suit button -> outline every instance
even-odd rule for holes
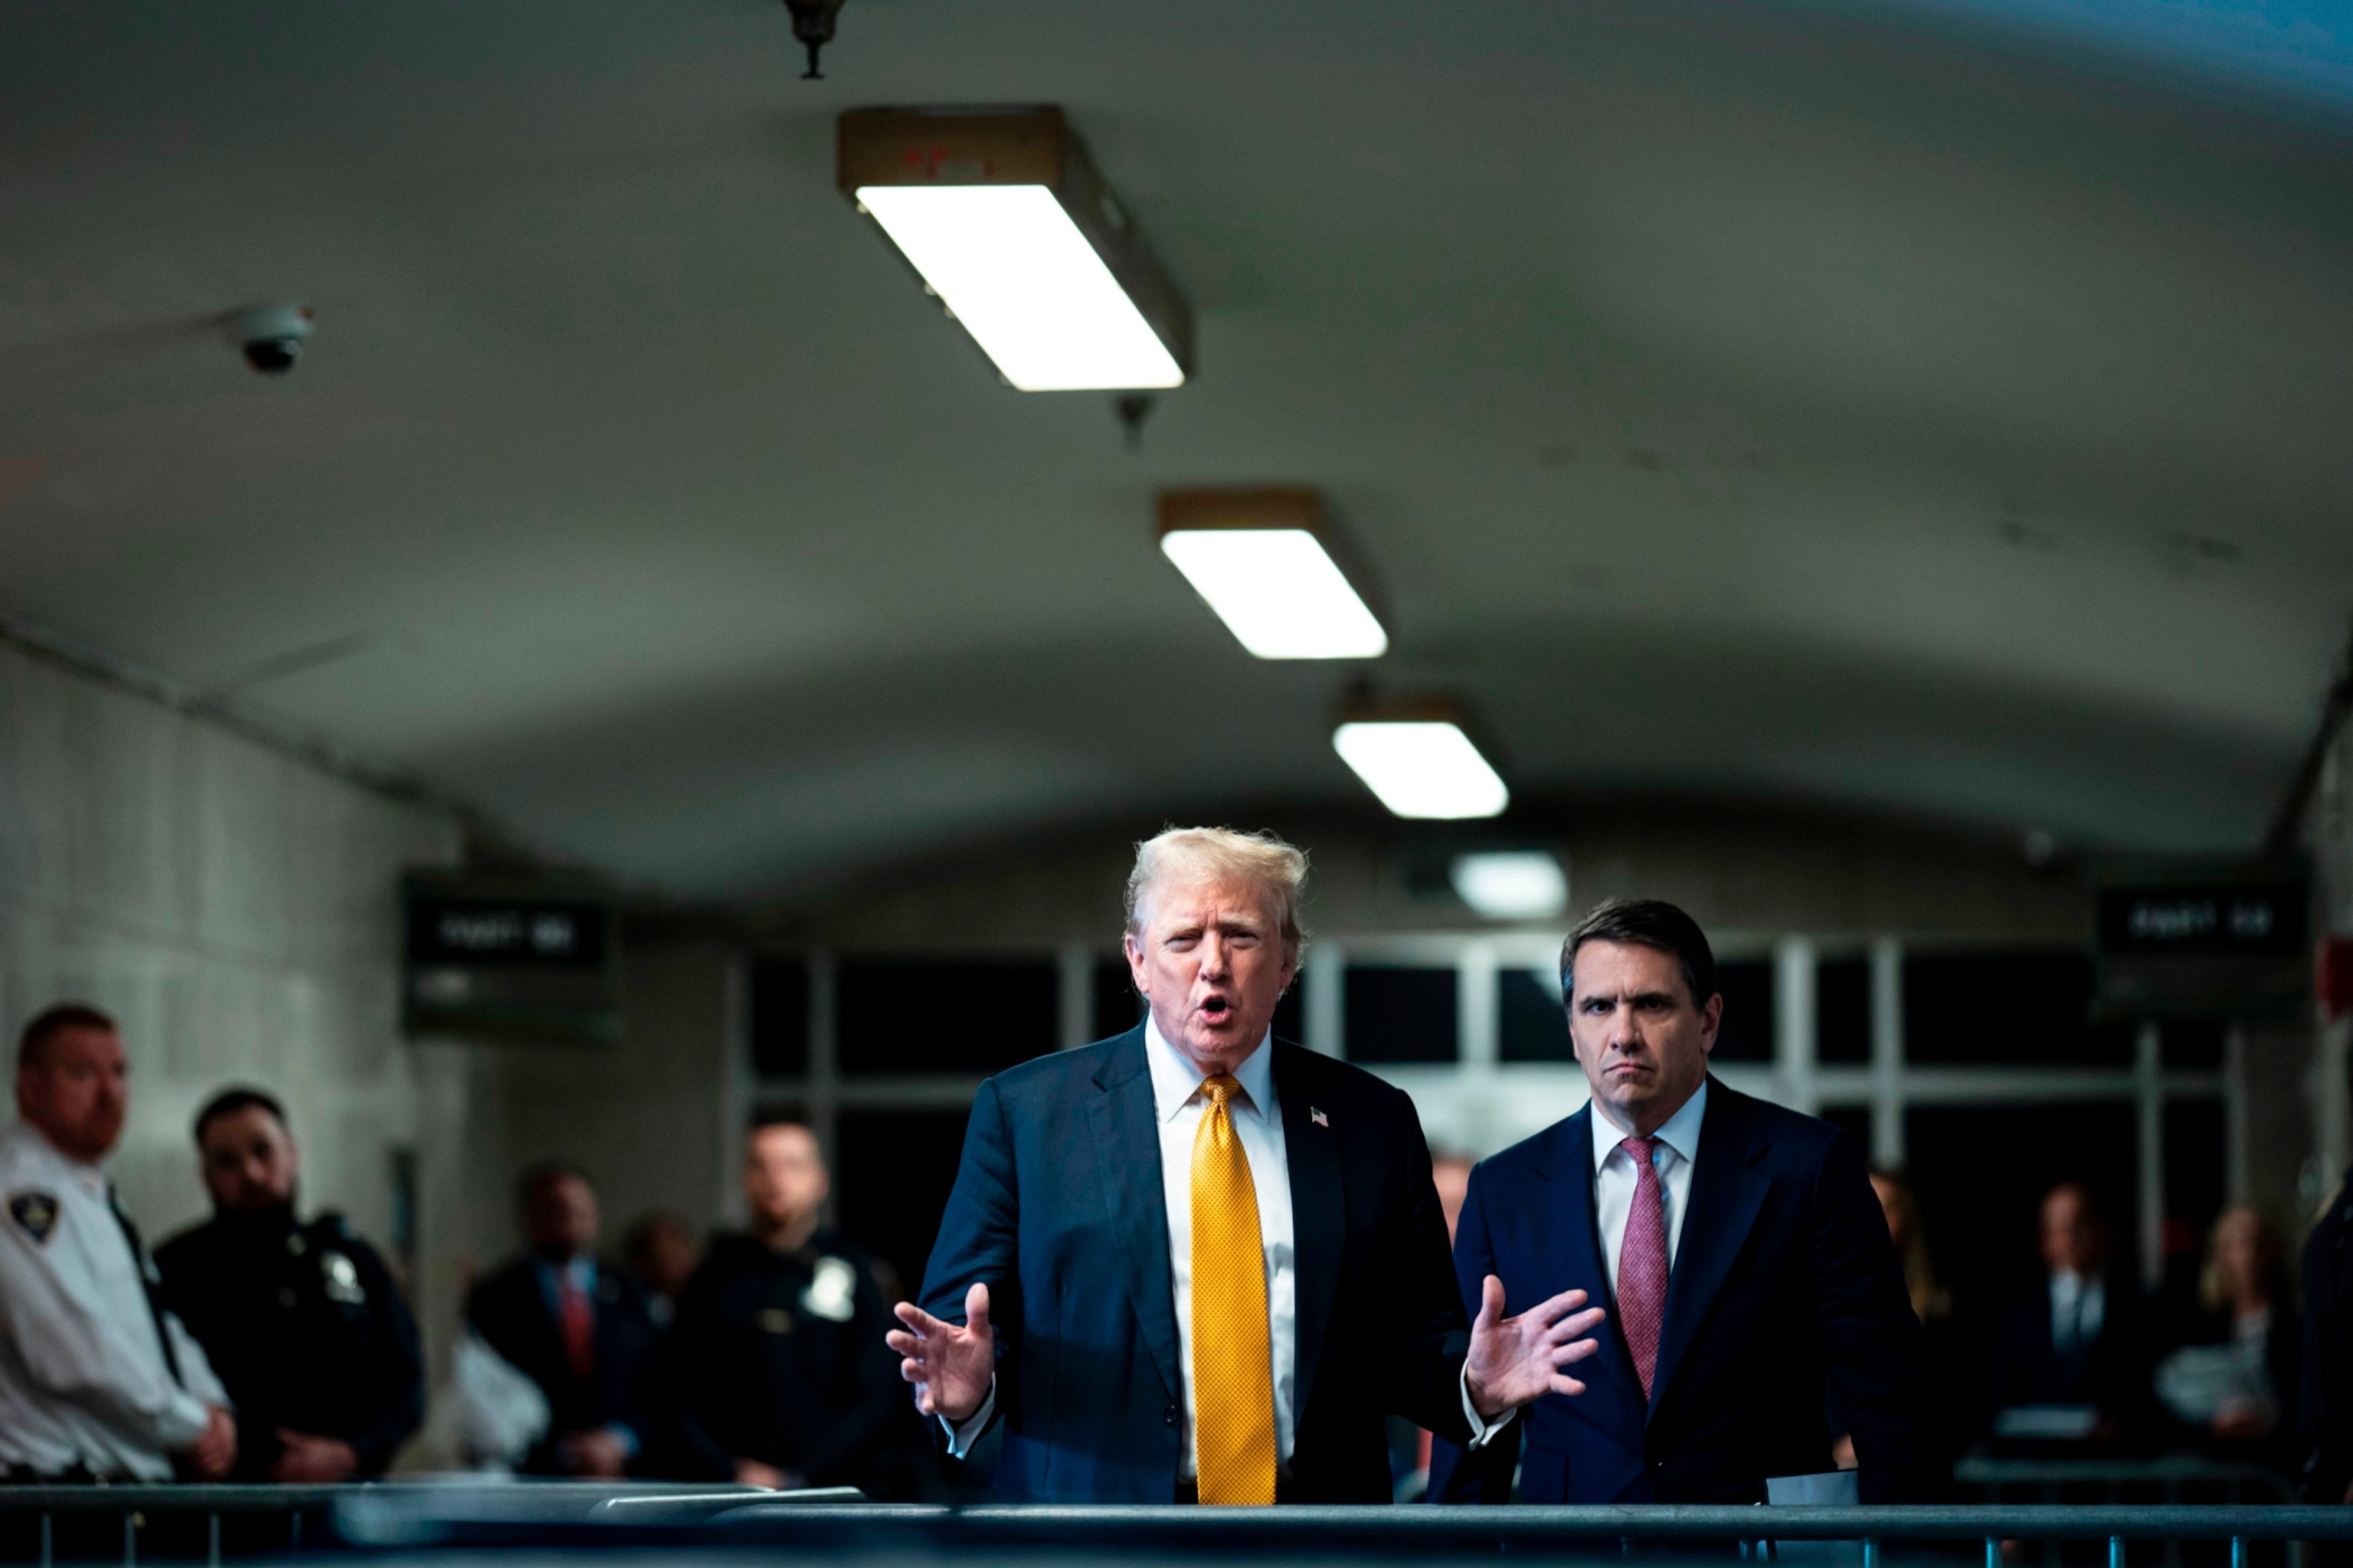
[[[1169,1404],[1165,1411],[1165,1421],[1167,1425],[1174,1425],[1177,1424],[1178,1418],[1178,1409],[1175,1404]]]
[[[1652,1459],[1651,1463],[1651,1467],[1654,1472],[1662,1470],[1664,1467],[1663,1459]]]

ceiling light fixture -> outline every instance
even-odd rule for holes
[[[1300,488],[1165,491],[1159,498],[1159,543],[1163,553],[1250,653],[1261,659],[1365,659],[1379,657],[1388,651],[1388,636],[1357,585],[1369,577],[1360,567],[1353,578],[1341,564],[1352,555],[1328,519],[1317,492]]]
[[[1332,738],[1335,749],[1393,815],[1411,819],[1456,820],[1494,817],[1510,803],[1507,786],[1468,736],[1458,711],[1443,698],[1365,706],[1345,712]]]
[[[1567,873],[1559,857],[1541,850],[1474,852],[1455,857],[1450,868],[1450,880],[1458,896],[1477,915],[1491,920],[1543,920],[1558,916],[1567,906],[1569,889]]]
[[[842,115],[838,126],[838,183],[883,231],[1011,385],[1023,391],[1161,389],[1183,385],[1192,370],[1192,328],[1189,310],[1057,108],[995,111],[859,110]]]

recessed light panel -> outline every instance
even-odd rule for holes
[[[838,184],[877,224],[1012,386],[1025,391],[1166,389],[1182,385],[1191,373],[1191,313],[1058,109],[965,110],[860,110],[841,116],[838,132]]]
[[[1261,659],[1379,658],[1389,645],[1384,629],[1314,535],[1303,529],[1208,529],[1166,533],[1161,537],[1162,551],[1249,652]]]
[[[1184,373],[1053,194],[1044,185],[860,186],[856,196],[1013,387],[1024,391],[1166,388],[1183,385]]]
[[[1468,853],[1456,857],[1449,869],[1451,885],[1466,906],[1483,917],[1495,920],[1543,920],[1558,916],[1567,906],[1569,888],[1567,872],[1557,857],[1544,851],[1499,851]]]
[[[1509,803],[1509,792],[1503,780],[1457,724],[1442,720],[1372,720],[1343,722],[1334,734],[1334,748],[1391,812],[1404,818],[1446,820],[1485,818],[1500,814]]]

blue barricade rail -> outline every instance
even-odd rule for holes
[[[1121,1506],[947,1506],[867,1504],[850,1491],[776,1495],[741,1489],[544,1483],[463,1484],[313,1488],[220,1486],[0,1488],[0,1526],[39,1521],[45,1548],[54,1523],[120,1524],[122,1563],[136,1564],[145,1539],[172,1523],[182,1528],[174,1549],[147,1551],[149,1557],[222,1560],[222,1522],[288,1520],[292,1528],[241,1552],[544,1544],[896,1549],[934,1555],[966,1550],[1031,1549],[1167,1553],[1368,1554],[1431,1557],[1489,1555],[1612,1556],[1636,1543],[1859,1542],[1863,1563],[1876,1563],[1886,1543],[1965,1543],[1998,1568],[2004,1541],[2100,1542],[2119,1568],[2129,1542],[2228,1542],[2233,1568],[2244,1568],[2253,1542],[2353,1542],[2353,1509],[2282,1505],[1964,1505],[1776,1508],[1690,1505],[1550,1508],[1304,1507],[1251,1510]]]

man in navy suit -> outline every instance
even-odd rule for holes
[[[1128,892],[1127,958],[1149,1016],[1127,1034],[1023,1065],[983,1085],[918,1306],[901,1302],[890,1342],[951,1455],[960,1457],[994,1421],[1006,1425],[995,1489],[1006,1499],[1069,1502],[1388,1502],[1391,1494],[1384,1417],[1393,1412],[1468,1446],[1494,1438],[1529,1399],[1583,1387],[1561,1370],[1595,1353],[1600,1315],[1573,1288],[1505,1319],[1499,1294],[1469,1329],[1447,1265],[1445,1227],[1418,1117],[1406,1096],[1363,1071],[1272,1039],[1268,1024],[1297,967],[1304,855],[1269,835],[1175,829],[1140,845]]]
[[[1583,1394],[1543,1396],[1502,1437],[1469,1453],[1441,1444],[1433,1459],[1430,1496],[1443,1501],[1506,1501],[1517,1457],[1524,1498],[1534,1503],[1750,1502],[1766,1500],[1767,1478],[1829,1472],[1834,1435],[1852,1433],[1862,1502],[1904,1500],[1919,1496],[1919,1330],[1858,1143],[1838,1128],[1729,1090],[1706,1071],[1722,1012],[1712,953],[1696,923],[1671,904],[1607,903],[1586,919],[1564,945],[1562,969],[1572,1043],[1592,1091],[1587,1108],[1475,1168],[1459,1224],[1455,1267],[1466,1301],[1580,1290],[1613,1307]]]
[[[600,1226],[595,1192],[584,1172],[565,1161],[550,1161],[531,1168],[517,1190],[530,1251],[481,1280],[469,1295],[464,1314],[470,1328],[497,1353],[533,1379],[547,1395],[551,1429],[522,1463],[527,1473],[608,1478],[625,1475],[642,1445],[636,1385],[657,1334],[646,1296],[637,1281],[595,1258]]]

